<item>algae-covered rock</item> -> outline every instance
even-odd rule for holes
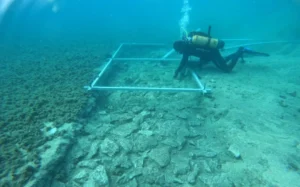
[[[133,151],[140,152],[142,152],[150,149],[154,147],[158,144],[158,141],[156,137],[152,136],[147,136],[142,134],[138,134],[135,138],[134,144]]]
[[[76,174],[75,175],[73,178],[74,181],[78,183],[82,184],[88,179],[88,175],[89,176],[87,171],[83,169],[84,170],[81,170]]]
[[[94,182],[95,186],[98,187],[108,187],[109,185],[108,177],[106,171],[105,167],[101,165],[97,167],[91,174],[89,179],[89,183],[93,184],[92,183]]]
[[[113,130],[112,131],[111,133],[117,135],[124,137],[128,136],[133,132],[139,128],[137,124],[132,122],[133,123],[128,123],[121,125],[120,125]]]
[[[169,147],[163,147],[161,148],[156,148],[151,150],[149,154],[149,158],[150,158],[160,165],[162,167],[164,167],[168,165],[170,161],[171,157],[170,156],[170,151]]]
[[[98,152],[100,144],[100,141],[96,140],[97,141],[94,141],[91,145],[89,153],[87,157],[89,159],[93,158]]]
[[[101,143],[101,151],[106,154],[110,156],[112,156],[116,154],[119,150],[119,148],[117,144],[113,141],[107,138]]]
[[[132,151],[133,145],[132,146],[132,141],[125,138],[118,138],[117,141],[119,142],[117,142],[120,146],[122,150],[123,148],[123,151],[128,152]]]
[[[61,163],[65,157],[66,154],[71,146],[72,146],[74,138],[76,134],[83,127],[79,124],[65,124],[60,128],[58,128],[58,131],[66,131],[68,132],[68,136],[58,136],[47,142],[45,144],[38,148],[40,157],[40,166],[36,172],[34,177],[24,187],[46,186],[47,180],[50,180],[51,176],[56,173],[54,172]]]
[[[98,163],[94,160],[86,160],[82,161],[78,163],[78,167],[87,168],[92,169],[96,168],[97,164]]]

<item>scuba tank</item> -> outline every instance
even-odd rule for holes
[[[201,48],[218,49],[222,49],[224,47],[225,43],[225,42],[219,39],[213,38],[210,35],[211,30],[211,26],[209,26],[208,33],[208,34],[201,32],[191,32],[189,35],[189,39],[190,43],[196,46],[203,47]]]

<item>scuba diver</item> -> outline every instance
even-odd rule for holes
[[[240,58],[244,61],[243,56],[244,53],[255,55],[264,56],[269,56],[269,54],[253,51],[244,47],[240,47],[236,52],[224,58],[222,56],[219,50],[224,48],[225,42],[216,38],[212,38],[210,34],[211,30],[211,26],[210,25],[207,34],[203,32],[195,31],[188,34],[188,36],[183,36],[183,39],[174,42],[173,47],[175,51],[183,55],[179,67],[175,70],[174,78],[177,78],[178,74],[182,72],[186,69],[188,62],[190,56],[194,56],[200,58],[200,65],[201,67],[211,61],[221,70],[228,73],[232,71],[235,66]]]

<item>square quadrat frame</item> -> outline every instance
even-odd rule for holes
[[[189,69],[192,75],[194,80],[198,86],[198,88],[180,88],[172,87],[174,88],[162,87],[130,87],[122,86],[118,87],[114,86],[96,86],[96,84],[100,79],[106,71],[112,62],[113,61],[180,61],[181,59],[172,58],[168,58],[175,50],[171,50],[160,58],[115,58],[123,46],[141,46],[139,47],[146,46],[165,46],[165,44],[157,43],[121,43],[117,49],[105,64],[102,69],[96,77],[89,86],[83,87],[88,90],[93,90],[122,91],[146,91],[151,92],[149,91],[172,92],[196,92],[204,94],[206,93],[210,93],[212,89],[207,89],[202,83],[197,75],[193,70]],[[225,41],[246,41],[248,42],[241,45],[230,46],[226,48],[226,50],[230,49],[234,49],[243,46],[250,46],[259,45],[284,43],[299,44],[300,40],[272,40],[274,41],[262,40],[246,39],[222,39]]]
[[[153,91],[166,92],[196,92],[204,94],[206,93],[210,93],[211,89],[206,88],[202,83],[198,76],[193,70],[189,69],[198,87],[193,88],[189,88],[167,87],[143,87],[115,86],[98,86],[96,85],[103,75],[107,70],[113,61],[179,61],[182,59],[172,58],[168,58],[174,51],[175,50],[171,50],[165,54],[165,55],[160,58],[118,58],[116,57],[117,55],[124,46],[139,46],[137,47],[149,46],[160,47],[165,45],[166,44],[154,43],[121,43],[117,49],[105,64],[102,69],[96,77],[89,86],[85,86],[84,88],[88,90],[96,90],[117,91],[144,91],[149,92]]]

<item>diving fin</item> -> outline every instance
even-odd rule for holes
[[[265,57],[270,56],[268,53],[265,53],[254,51],[248,48],[244,48],[243,52],[246,54],[248,54],[258,56],[267,56]]]

